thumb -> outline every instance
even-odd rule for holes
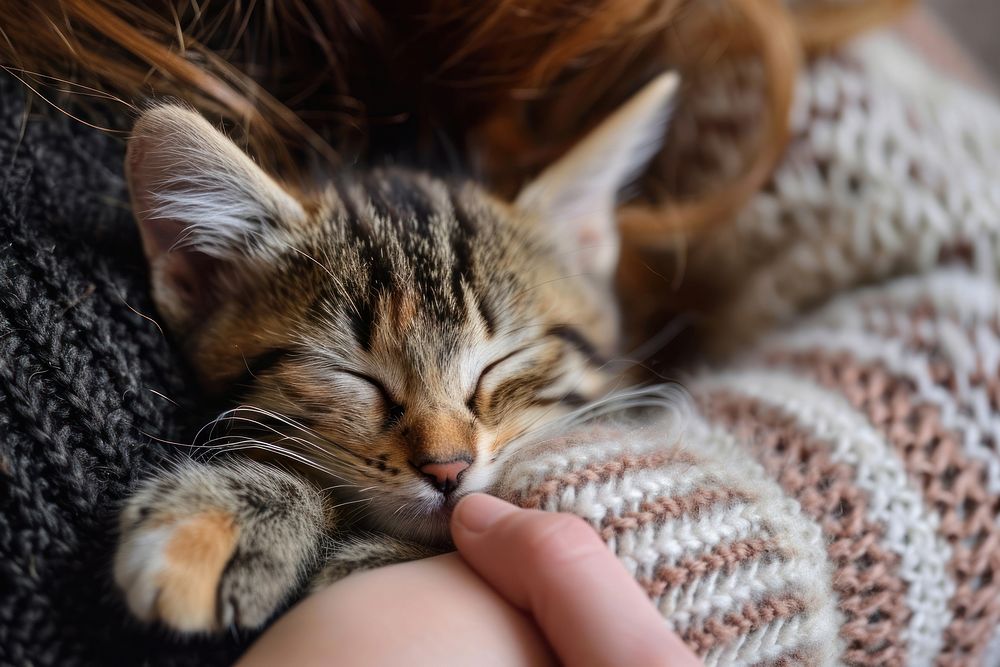
[[[463,499],[454,510],[451,526],[454,542],[466,562],[507,600],[531,614],[564,665],[666,665],[684,667],[702,664],[671,631],[638,585],[589,526],[576,516],[521,509],[485,494],[472,494]]]

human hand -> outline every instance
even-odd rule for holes
[[[584,520],[570,515],[520,509],[493,497],[476,493],[463,499],[456,508],[451,521],[452,536],[463,559],[505,599],[532,616],[561,663],[574,666],[609,665],[692,667],[702,664],[668,627],[642,590]]]
[[[452,519],[453,536],[462,555],[452,554],[356,573],[300,602],[269,629],[240,660],[240,667],[268,666],[276,664],[351,667],[403,664],[413,667],[474,664],[478,666],[609,665],[688,667],[701,664],[667,628],[649,600],[599,538],[580,518],[520,509],[491,497],[472,495],[460,502]]]

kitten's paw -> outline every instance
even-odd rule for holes
[[[219,632],[231,628],[254,629],[263,625],[301,586],[304,573],[315,565],[325,524],[321,497],[309,485],[285,472],[256,464],[230,461],[224,466],[184,465],[144,484],[125,506],[120,518],[120,539],[114,563],[114,577],[134,615],[147,622],[159,622],[172,629],[187,633]]]
[[[123,535],[115,558],[114,575],[117,584],[124,591],[129,608],[139,618],[147,622],[158,621],[171,628],[182,632],[199,633],[214,631],[226,626],[219,612],[219,593],[226,569],[236,550],[240,529],[232,514],[216,509],[185,516],[174,516],[145,512],[135,525]]]

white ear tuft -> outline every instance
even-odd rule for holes
[[[153,277],[154,296],[166,317],[179,327],[197,311],[208,308],[216,286],[213,282],[229,261],[267,252],[281,228],[298,224],[306,217],[301,204],[264,172],[246,154],[198,114],[181,106],[165,105],[152,108],[139,118],[128,145],[126,171],[133,207]]]
[[[610,279],[618,258],[619,241],[614,210],[619,191],[634,179],[660,147],[679,82],[677,73],[665,73],[651,81],[565,155],[524,188],[517,199],[518,206],[538,218],[540,223],[550,227],[559,242],[576,242],[576,268],[602,279]]]
[[[150,260],[175,248],[188,247],[215,257],[231,257],[257,242],[263,226],[299,221],[304,215],[301,205],[264,172],[243,152],[198,114],[183,107],[164,105],[148,110],[138,120],[128,147],[127,172],[135,213],[142,229],[146,252]]]

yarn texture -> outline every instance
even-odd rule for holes
[[[123,498],[173,449],[160,440],[179,440],[196,400],[180,359],[151,318],[155,313],[148,291],[145,263],[122,176],[124,142],[55,113],[40,115],[27,107],[29,95],[11,77],[0,76],[0,665],[153,665],[224,664],[237,654],[238,641],[178,642],[161,631],[143,628],[129,617],[111,579],[117,511]]]
[[[533,458],[513,463],[503,493],[527,506],[576,513],[588,519],[639,581],[675,631],[711,665],[1000,665],[1000,296],[997,268],[1000,224],[1000,109],[995,100],[952,83],[921,66],[891,38],[879,37],[814,64],[800,82],[793,123],[794,141],[769,185],[732,225],[689,252],[688,279],[713,286],[720,298],[716,338],[721,350],[738,350],[724,362],[683,378],[688,397],[658,423],[571,434]],[[761,333],[747,344],[747,331]]]
[[[714,285],[719,348],[739,351],[686,377],[668,408],[640,423],[605,424],[564,435],[508,462],[497,492],[525,506],[576,513],[588,520],[649,594],[669,625],[711,665],[1000,665],[1000,188],[1000,109],[995,100],[943,80],[899,53],[899,46],[879,37],[812,64],[800,81],[793,123],[794,141],[770,183],[732,224],[691,250],[686,271],[692,280]],[[250,637],[181,641],[130,621],[109,576],[117,508],[137,481],[180,449],[174,446],[198,416],[196,392],[180,359],[154,321],[142,254],[121,177],[122,141],[57,115],[25,116],[26,95],[10,79],[0,78],[0,586],[0,665],[221,664],[235,657]],[[732,331],[757,334],[735,345],[726,339]]]

